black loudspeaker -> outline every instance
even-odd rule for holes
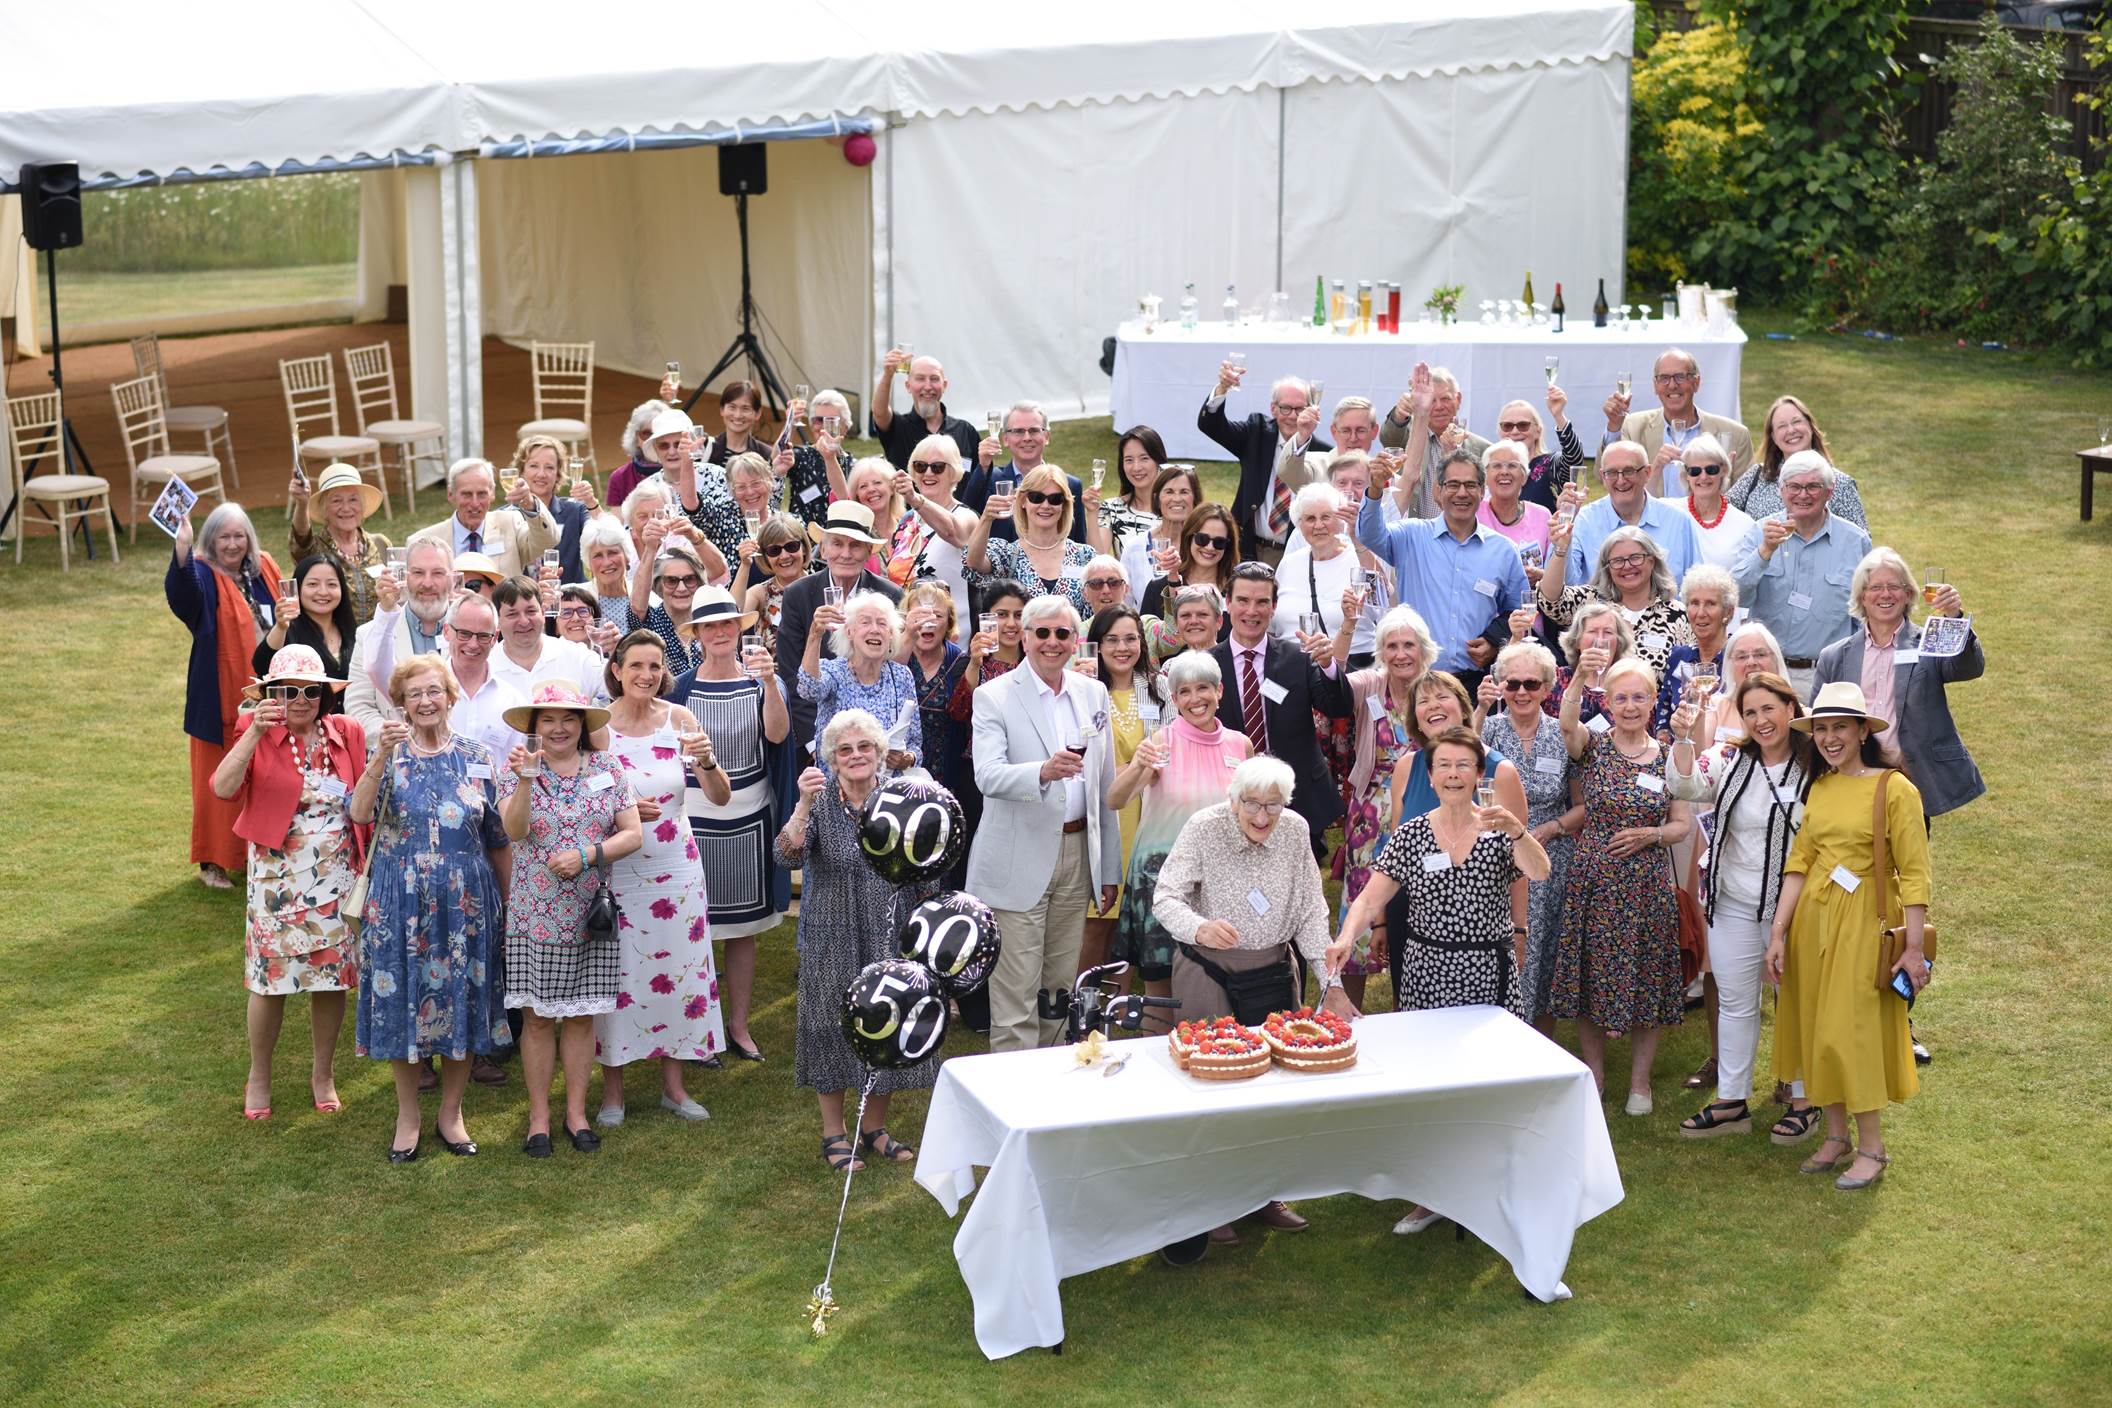
[[[31,248],[42,251],[79,247],[83,242],[80,181],[77,162],[24,163],[19,179],[24,240]]]
[[[764,143],[728,145],[719,147],[719,189],[723,196],[766,194],[768,184],[767,147]]]

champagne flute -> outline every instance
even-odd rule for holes
[[[1103,486],[1109,462],[1103,458],[1096,458],[1091,461],[1091,486],[1096,490],[1100,490]]]
[[[408,547],[392,547],[387,550],[387,563],[390,570],[401,580],[407,567],[408,553]]]
[[[1493,783],[1485,776],[1476,782],[1475,793],[1475,805],[1478,812],[1484,812],[1496,805]],[[1493,834],[1486,827],[1480,829],[1480,834]]]
[[[799,405],[798,414],[792,418],[792,424],[805,424],[812,393],[810,385],[806,384],[796,384],[794,388],[794,396]]]
[[[2100,448],[2112,449],[2112,413],[2100,413],[2097,419],[2097,424]]]
[[[1617,394],[1625,399],[1632,397],[1633,383],[1633,374],[1632,370],[1621,372],[1617,377],[1615,387]]]
[[[1310,392],[1308,405],[1317,411],[1321,409],[1324,396],[1324,389],[1325,383],[1322,379],[1314,378],[1309,382]]]
[[[743,513],[743,519],[744,537],[752,542],[758,538],[763,522],[761,515]]]
[[[582,456],[575,454],[569,458],[567,482],[560,492],[567,495],[585,478],[585,463]]]
[[[1544,361],[1544,369],[1546,384],[1552,388],[1558,380],[1560,368],[1559,356],[1547,356]]]

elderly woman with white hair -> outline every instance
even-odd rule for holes
[[[1635,635],[1622,611],[1611,602],[1591,601],[1581,605],[1557,641],[1564,662],[1558,666],[1551,691],[1542,702],[1542,710],[1555,717],[1573,689],[1580,693],[1580,716],[1583,722],[1596,730],[1607,726],[1598,722],[1603,715],[1603,692],[1593,685],[1577,680],[1578,668],[1583,652],[1594,647],[1604,651],[1609,661],[1635,655]],[[1502,701],[1500,686],[1492,687],[1485,679],[1477,712],[1485,717],[1487,708]]]
[[[1589,583],[1573,586],[1566,584],[1572,524],[1558,521],[1551,527],[1549,560],[1536,592],[1539,607],[1551,626],[1567,627],[1579,607],[1590,601],[1613,603],[1634,631],[1635,651],[1661,676],[1673,646],[1695,641],[1684,610],[1675,597],[1675,585],[1664,550],[1639,526],[1622,526],[1607,534],[1599,550],[1596,572]]]
[[[1551,514],[1547,507],[1522,498],[1529,474],[1528,454],[1522,445],[1508,438],[1492,443],[1482,457],[1486,496],[1476,514],[1479,522],[1515,545],[1529,580],[1536,584],[1548,557]]]
[[[1585,451],[1566,416],[1567,394],[1559,385],[1549,385],[1546,394],[1547,417],[1554,422],[1556,446],[1552,450],[1545,444],[1545,425],[1537,408],[1523,399],[1508,402],[1498,412],[1499,443],[1518,443],[1526,455],[1526,482],[1520,494],[1525,501],[1553,512],[1559,505],[1559,495],[1585,463]]]
[[[612,516],[595,515],[582,528],[580,548],[583,563],[587,570],[588,584],[598,604],[598,619],[623,631],[629,628],[629,606],[631,594],[631,541],[622,524]]]
[[[928,435],[911,450],[908,470],[895,476],[895,489],[910,511],[897,531],[898,541],[913,529],[921,536],[911,560],[915,576],[941,582],[953,597],[960,639],[973,617],[966,576],[964,552],[974,531],[977,514],[955,499],[955,491],[964,472],[959,447],[949,434]]]
[[[690,619],[693,601],[710,577],[700,556],[680,537],[662,540],[650,557],[642,557],[633,573],[633,585],[628,605],[631,628],[652,630],[664,643],[671,676],[696,668],[702,649]]]
[[[905,622],[897,605],[875,591],[857,591],[840,606],[824,604],[815,609],[796,683],[800,696],[815,703],[817,741],[836,712],[858,708],[888,723],[889,743],[883,761],[888,769],[898,771],[921,764],[923,750],[921,716],[914,675],[899,658],[904,648]],[[829,751],[817,743],[814,754],[826,772],[829,768]],[[820,653],[825,637],[833,658],[823,662]]]
[[[1724,650],[1730,628],[1735,623],[1740,596],[1736,583],[1726,568],[1706,561],[1690,568],[1681,583],[1680,597],[1694,641],[1673,646],[1661,672],[1661,688],[1652,730],[1669,741],[1668,720],[1694,681],[1701,681],[1709,693],[1723,686],[1725,670]]]
[[[191,857],[206,887],[232,889],[230,873],[244,868],[247,850],[235,830],[240,806],[215,794],[211,780],[233,741],[244,687],[248,684],[258,640],[271,629],[283,591],[279,567],[260,546],[252,522],[239,504],[223,503],[211,511],[197,535],[197,551],[188,517],[178,526],[171,562],[165,577],[165,597],[172,614],[188,628],[192,639],[186,685],[184,729],[189,738],[192,805]]]
[[[368,574],[387,562],[392,540],[381,534],[368,532],[362,525],[382,506],[381,490],[363,480],[356,468],[338,462],[327,466],[312,486],[304,474],[297,474],[289,485],[288,498],[290,560],[298,563],[316,554],[334,561],[344,579],[355,626],[371,620],[378,599],[373,577]]]
[[[1351,665],[1368,664],[1374,651],[1373,618],[1361,612],[1364,575],[1350,532],[1342,517],[1347,501],[1332,484],[1321,482],[1304,485],[1293,497],[1290,513],[1298,531],[1286,548],[1276,572],[1277,602],[1270,633],[1287,639],[1301,633],[1335,637],[1346,621],[1351,625]],[[1313,631],[1307,617],[1320,616],[1320,630]],[[1354,599],[1360,609],[1349,609]]]
[[[1685,985],[1679,950],[1679,923],[1670,851],[1693,827],[1688,805],[1671,798],[1666,785],[1667,752],[1649,729],[1659,684],[1653,667],[1636,655],[1613,660],[1601,646],[1583,650],[1578,670],[1584,682],[1603,688],[1610,729],[1596,733],[1580,722],[1580,689],[1564,698],[1560,720],[1564,742],[1582,777],[1585,813],[1569,872],[1551,990],[1553,1015],[1577,1020],[1582,1057],[1603,1091],[1606,1041],[1625,1032],[1632,1038],[1627,1114],[1648,1116],[1654,1107],[1650,1081],[1660,1031],[1683,1019]]]
[[[935,1058],[904,1067],[867,1070],[852,1050],[841,1028],[843,994],[854,977],[872,961],[896,957],[894,936],[923,895],[920,887],[891,887],[862,856],[856,815],[884,777],[888,739],[879,718],[853,706],[834,713],[822,727],[815,755],[821,766],[806,769],[798,778],[798,799],[775,843],[778,864],[801,871],[803,880],[797,939],[799,957],[794,1080],[817,1094],[821,1121],[821,1157],[833,1172],[862,1167],[846,1126],[846,1094],[873,1082],[858,1137],[862,1154],[895,1164],[913,1161],[914,1150],[889,1135],[885,1126],[891,1095],[898,1090],[931,1087],[937,1078]]]
[[[1574,833],[1584,824],[1582,782],[1568,756],[1559,727],[1542,706],[1557,679],[1554,655],[1536,641],[1517,641],[1505,647],[1489,672],[1500,701],[1480,727],[1481,739],[1492,751],[1515,763],[1526,798],[1525,820],[1532,836],[1547,852],[1550,868],[1547,875],[1528,885],[1521,994],[1525,1019],[1551,1033],[1550,988]]]
[[[774,453],[773,468],[789,489],[786,508],[808,525],[824,524],[831,499],[850,497],[846,478],[855,460],[841,445],[853,422],[847,398],[835,389],[822,389],[808,402],[790,401],[787,412],[792,432],[781,438]],[[805,427],[809,443],[796,443],[792,435]]]
[[[1377,664],[1348,675],[1355,706],[1351,720],[1354,742],[1343,826],[1345,843],[1339,855],[1345,911],[1370,879],[1372,865],[1393,828],[1392,781],[1396,765],[1416,750],[1413,717],[1416,686],[1437,658],[1438,649],[1422,617],[1413,608],[1397,605],[1380,618],[1374,630]],[[1366,977],[1386,971],[1383,958],[1373,958],[1369,928],[1360,933],[1340,969],[1350,1000],[1362,1007]]]
[[[666,400],[655,398],[643,402],[633,410],[621,438],[621,445],[628,462],[610,473],[608,480],[607,507],[612,510],[621,508],[637,485],[659,471],[659,462],[651,456],[647,447],[653,421],[670,408]]]
[[[1680,475],[1687,492],[1685,497],[1670,500],[1671,505],[1684,509],[1692,519],[1701,561],[1726,570],[1757,540],[1760,530],[1754,517],[1728,501],[1726,493],[1732,469],[1731,457],[1716,436],[1703,430],[1681,450]]]
[[[1704,711],[1704,727],[1700,736],[1717,744],[1736,743],[1745,737],[1742,720],[1733,700],[1739,687],[1753,675],[1764,672],[1787,677],[1787,668],[1781,647],[1770,629],[1762,623],[1750,620],[1730,633],[1724,652],[1725,675]]]
[[[1154,995],[1170,994],[1175,940],[1155,913],[1154,902],[1162,865],[1191,816],[1222,797],[1236,770],[1253,752],[1246,735],[1222,726],[1218,714],[1223,688],[1222,672],[1208,649],[1187,651],[1175,657],[1163,673],[1173,712],[1170,721],[1148,734],[1117,774],[1108,796],[1109,807],[1119,813],[1141,796],[1110,956],[1128,962]]]

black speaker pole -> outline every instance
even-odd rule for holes
[[[753,297],[749,245],[747,192],[734,194],[739,235],[741,279],[740,316],[741,329],[718,360],[700,381],[697,388],[684,404],[685,411],[690,410],[708,387],[726,370],[745,357],[771,411],[781,419],[789,399],[777,374],[754,331],[755,303]]]

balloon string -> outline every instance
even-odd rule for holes
[[[846,1169],[846,1178],[830,1254],[823,1281],[817,1290],[818,1296],[830,1292],[834,1266],[838,1253],[852,1179],[858,1167],[858,1160],[856,1152],[858,1135],[852,1138],[853,1156]],[[868,1098],[877,1084],[877,1072],[869,1071],[860,1099],[854,1128],[862,1134],[863,1116]]]

